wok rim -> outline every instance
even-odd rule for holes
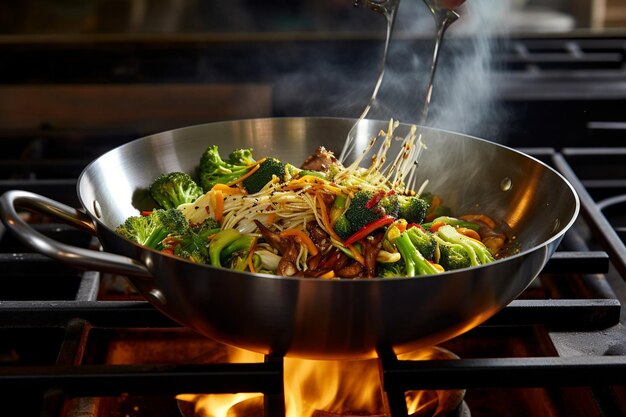
[[[526,256],[561,239],[577,220],[580,212],[580,198],[572,185],[560,172],[534,157],[511,147],[482,138],[463,133],[421,125],[406,123],[400,123],[401,126],[415,126],[420,129],[459,136],[488,144],[519,155],[533,161],[557,176],[569,189],[574,199],[574,210],[567,224],[562,226],[561,230],[539,244],[509,256],[498,259],[491,263],[454,270],[446,271],[437,274],[408,277],[396,277],[392,279],[380,277],[355,279],[327,279],[321,280],[309,277],[293,277],[243,271],[231,271],[252,278],[277,279],[299,282],[306,282],[310,281],[334,283],[343,282],[347,285],[358,282],[365,283],[395,282],[400,281],[434,279],[438,277],[454,275],[470,270],[477,271],[514,259]],[[195,263],[188,260],[143,246],[119,235],[110,227],[100,220],[86,204],[80,191],[81,184],[91,167],[110,154],[118,152],[123,148],[139,141],[148,140],[153,137],[208,125],[230,124],[243,122],[275,120],[347,121],[354,123],[359,119],[343,117],[306,116],[298,117],[275,117],[236,119],[195,124],[158,132],[137,138],[116,147],[102,154],[87,164],[78,177],[76,185],[76,191],[79,202],[87,214],[97,225],[96,230],[104,228],[117,237],[134,246],[141,251],[148,251],[155,255],[164,256],[199,267],[218,272],[228,268],[221,268],[206,264]],[[376,119],[363,119],[375,123],[388,123],[388,121]]]

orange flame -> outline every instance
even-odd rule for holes
[[[195,416],[202,417],[227,417],[232,407],[240,403],[249,399],[262,396],[262,393],[238,393],[236,394],[213,394],[209,395],[203,394],[182,394],[177,396],[178,400],[194,404],[194,408]],[[254,363],[263,362],[264,358],[262,354],[224,346],[226,358],[228,363]]]
[[[389,414],[385,396],[383,394],[379,369],[379,361],[375,359],[358,361],[327,361],[284,358],[284,382],[286,417],[311,417],[319,415],[360,415],[381,416]],[[176,399],[194,404],[195,416],[202,417],[247,417],[234,411],[234,407],[242,402],[263,395],[256,393],[242,393],[238,394],[210,394],[206,395],[180,394]],[[411,391],[406,393],[407,406],[410,415],[429,415],[441,408],[439,392],[430,391]],[[232,348],[225,348],[229,350],[228,362],[263,362],[263,355]],[[402,355],[398,359],[407,360],[425,360],[442,357],[442,349],[433,348]]]

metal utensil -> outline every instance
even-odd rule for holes
[[[436,30],[436,37],[428,84],[424,102],[420,122],[422,126],[426,121],[432,97],[433,88],[435,75],[439,59],[439,53],[442,46],[445,33],[452,23],[454,23],[460,16],[457,12],[447,6],[440,0],[423,0],[435,18]]]
[[[367,117],[370,111],[376,102],[377,95],[383,80],[390,42],[397,12],[399,6],[400,0],[355,0],[355,6],[365,6],[371,9],[371,10],[384,16],[386,23],[386,37],[383,54],[377,78],[372,94],[368,103],[348,134],[338,159],[343,163],[354,147],[359,123]]]

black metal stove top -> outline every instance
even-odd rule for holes
[[[538,279],[522,295],[485,324],[443,345],[463,358],[455,361],[406,362],[382,353],[383,382],[394,416],[406,413],[402,392],[420,388],[467,388],[465,401],[473,416],[587,416],[626,415],[626,282],[626,118],[623,111],[626,100],[626,44],[623,38],[554,38],[548,39],[520,39],[510,43],[501,60],[510,68],[500,81],[498,103],[510,113],[509,124],[518,128],[494,136],[556,168],[571,182],[581,198],[582,214]],[[267,358],[264,364],[198,364],[184,345],[211,349],[212,342],[184,331],[132,291],[121,277],[75,270],[26,249],[0,225],[0,399],[21,403],[23,416],[79,416],[87,412],[67,398],[112,397],[112,405],[87,407],[90,414],[99,407],[112,415],[178,415],[172,394],[203,391],[266,392],[266,415],[282,415],[282,358]],[[370,59],[368,46],[380,43],[380,38],[342,39],[315,38],[295,40],[267,35],[260,38],[192,36],[168,40],[138,37],[133,41],[105,37],[79,41],[34,39],[28,43],[0,40],[4,58],[0,70],[4,82],[0,94],[32,94],[39,87],[91,102],[111,85],[147,85],[155,91],[162,85],[236,84],[246,82],[274,85],[268,113],[275,116],[327,113],[326,101],[317,99],[337,93],[332,82],[302,102],[294,102],[296,87],[316,79],[311,73],[297,80],[290,79],[291,63],[305,61],[312,50],[325,50],[330,70],[362,76],[363,68],[352,68]],[[84,166],[110,148],[159,129],[178,127],[179,120],[129,126],[126,119],[113,128],[60,114],[29,124],[0,129],[0,193],[14,189],[29,190],[77,207],[76,180]],[[152,345],[162,339],[175,355],[117,362],[107,359],[106,348],[123,342],[128,346]],[[89,235],[37,216],[30,216],[35,228],[61,241],[85,247],[99,245]],[[136,411],[130,398],[147,398],[150,406]],[[344,115],[359,114],[354,105],[343,108]],[[128,119],[144,121],[145,113],[139,112]],[[262,71],[253,63],[269,59]],[[169,402],[155,399],[166,394]],[[365,101],[353,96],[354,104]],[[14,114],[7,110],[6,121]]]
[[[383,384],[389,399],[389,408],[394,415],[405,413],[404,390],[467,388],[466,401],[473,416],[506,415],[493,402],[495,397],[509,395],[521,404],[527,388],[536,387],[559,415],[570,415],[571,409],[592,407],[607,415],[626,415],[626,339],[624,303],[626,299],[626,253],[625,240],[626,148],[525,148],[525,152],[555,167],[573,184],[582,199],[581,219],[571,230],[534,285],[519,298],[485,324],[443,345],[463,358],[457,361],[402,361],[391,355],[382,355]],[[184,354],[175,362],[109,364],[88,353],[105,341],[148,328],[157,333],[182,330],[113,277],[95,272],[77,271],[29,251],[0,226],[0,391],[5,399],[22,398],[28,406],[26,415],[61,415],[65,398],[172,395],[183,392],[264,392],[267,396],[266,415],[282,415],[282,359],[269,357],[264,364],[195,364]],[[30,140],[6,141],[12,153],[3,167],[0,192],[17,188],[34,191],[76,206],[75,186],[77,173],[93,154],[60,150],[58,140],[40,137]],[[32,216],[37,229],[60,240],[85,247],[98,245],[88,234]],[[561,396],[577,398],[585,404],[563,405]],[[69,143],[82,149],[87,144],[75,139]],[[92,148],[93,153],[104,152],[105,144]],[[527,415],[517,411],[511,415]]]

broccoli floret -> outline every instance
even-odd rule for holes
[[[408,221],[406,222],[419,224],[423,221],[429,206],[426,200],[420,198],[415,196],[399,196],[399,217]]]
[[[429,207],[427,211],[426,218],[428,220],[441,216],[450,216],[452,211],[449,207],[441,205],[441,199],[437,196],[431,193],[423,193],[420,197],[428,203]]]
[[[378,205],[376,205],[369,209],[364,206],[372,199],[374,193],[367,191],[357,191],[351,201],[349,206],[345,213],[345,216],[350,224],[350,228],[351,234],[353,234],[364,226],[384,216],[384,214]]]
[[[410,227],[406,232],[411,240],[416,249],[422,254],[422,256],[428,260],[434,260],[437,243],[431,234],[418,227]]]
[[[439,259],[438,263],[446,270],[453,270],[471,267],[471,260],[467,252],[462,245],[447,242],[435,236],[438,244],[439,252]]]
[[[131,216],[122,224],[115,229],[117,233],[126,238],[148,247],[159,250],[163,249],[163,241],[169,234],[183,234],[188,228],[188,222],[182,213],[176,209],[158,209],[146,216]]]
[[[405,262],[401,259],[400,261],[391,263],[378,263],[377,276],[383,278],[387,278],[406,277],[406,269]]]
[[[228,162],[233,165],[251,165],[257,162],[253,159],[252,149],[238,149],[229,154]]]
[[[448,225],[444,225],[437,230],[436,235],[446,242],[461,245],[466,252],[470,259],[471,266],[475,266],[492,262],[495,260],[486,246],[477,240],[469,238],[461,234],[452,226]]]
[[[208,219],[199,226],[187,229],[185,232],[177,236],[171,243],[173,249],[173,253],[178,256],[192,261],[198,263],[209,263],[209,238],[220,231],[219,223],[212,219]]]
[[[406,276],[430,275],[439,273],[435,266],[423,257],[413,245],[409,236],[405,231],[399,235],[394,241],[394,243],[397,247],[406,265]]]
[[[340,215],[334,223],[333,228],[337,235],[342,239],[346,239],[352,235],[351,226],[348,220],[345,215]]]
[[[202,223],[194,228],[196,232],[203,235],[208,236],[212,235],[218,232],[221,227],[219,223],[214,219],[209,217]]]
[[[200,160],[199,167],[200,184],[206,193],[218,183],[226,184],[237,179],[246,173],[250,165],[254,163],[249,150],[242,150],[234,151],[226,161],[221,158],[217,146],[215,145],[207,147]]]
[[[203,191],[188,174],[181,172],[172,172],[161,175],[154,180],[149,189],[152,197],[162,208],[168,209],[175,208],[182,204],[192,202],[203,195]]]
[[[439,216],[430,222],[422,224],[422,227],[428,229],[436,223],[444,223],[444,224],[456,227],[462,227],[474,230],[479,232],[480,225],[476,223],[464,221],[459,219],[448,216]]]
[[[282,182],[285,175],[285,164],[275,158],[269,157],[264,160],[255,172],[248,177],[244,179],[242,183],[245,189],[251,194],[255,193],[259,191],[272,180],[273,176],[278,177]]]
[[[189,228],[189,224],[187,220],[181,211],[174,208],[170,209],[158,209],[152,212],[150,216],[156,218],[168,232],[168,234],[180,234],[185,232]]]
[[[391,195],[387,195],[380,200],[379,204],[385,211],[385,215],[390,215],[396,218],[399,216],[400,204],[398,195],[394,194],[389,194]]]

